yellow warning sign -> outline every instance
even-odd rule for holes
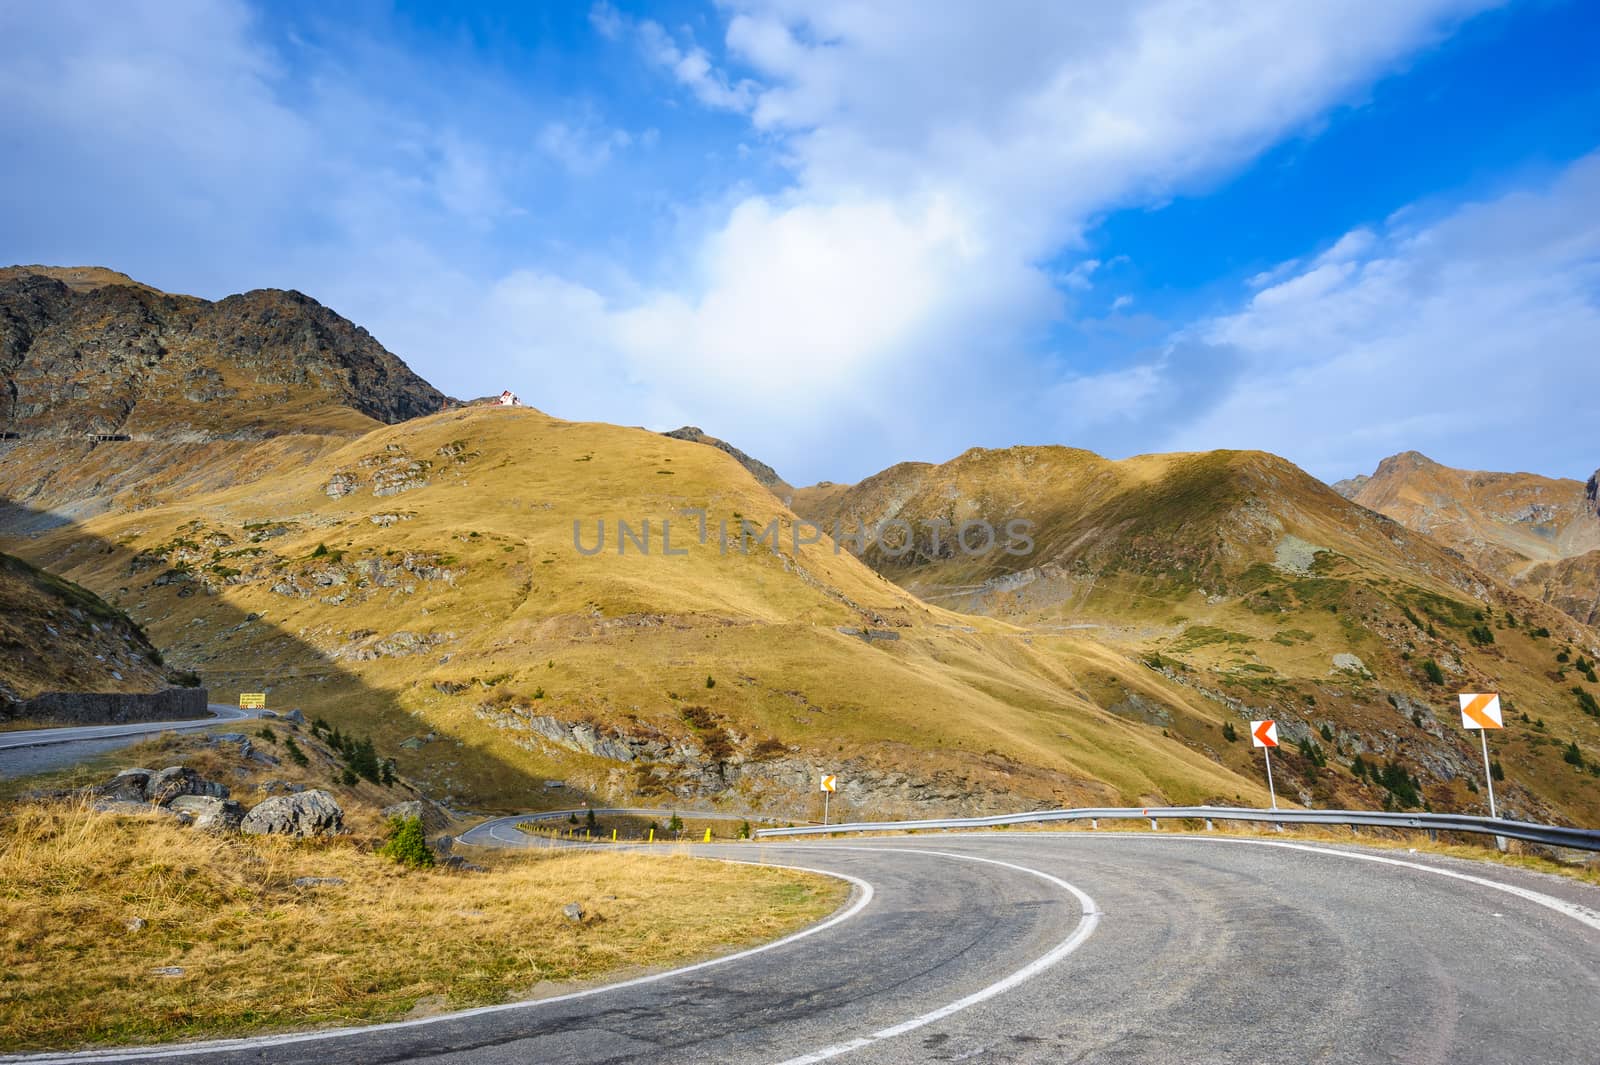
[[[266,693],[241,693],[239,697],[239,709],[264,709],[266,705]]]

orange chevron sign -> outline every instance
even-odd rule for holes
[[[1275,748],[1279,746],[1276,724],[1273,720],[1251,721],[1251,732],[1253,745],[1257,747]]]
[[[831,793],[836,791],[836,775],[822,775],[820,783],[820,790],[825,793]]]
[[[1496,693],[1464,693],[1459,695],[1459,700],[1463,727],[1470,730],[1493,729],[1500,729],[1504,727],[1500,698]]]

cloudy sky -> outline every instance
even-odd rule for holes
[[[693,422],[770,462],[792,481],[854,480],[902,459],[945,460],[969,446],[1061,442],[1110,454],[1236,446],[1278,451],[1328,480],[1371,469],[1382,456],[1412,447],[1454,465],[1587,476],[1600,462],[1600,13],[1584,2],[1439,0],[840,3],[828,0],[459,5],[70,0],[57,4],[0,3],[0,261],[109,265],[159,287],[213,298],[257,287],[299,288],[363,325],[438,387],[464,397],[510,389],[555,415],[668,428]]]

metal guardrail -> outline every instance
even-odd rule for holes
[[[985,817],[851,823],[756,830],[753,835],[758,839],[850,833],[989,828],[1035,823],[1149,819],[1153,829],[1163,820],[1203,820],[1207,822],[1228,821],[1382,827],[1400,829],[1470,833],[1513,839],[1550,846],[1600,851],[1600,831],[1468,815],[1340,810],[1264,809],[1205,806],[1157,808],[1085,808],[1039,811]]]

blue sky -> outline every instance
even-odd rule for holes
[[[969,446],[1062,442],[1110,454],[1233,446],[1275,450],[1327,479],[1370,470],[1382,456],[1412,447],[1455,465],[1585,476],[1600,462],[1582,400],[1600,393],[1600,15],[1592,5],[1542,0],[1502,5],[1444,0],[1285,4],[1143,0],[1123,5],[838,3],[831,0],[461,5],[151,0],[0,7],[0,137],[8,147],[0,212],[0,260],[109,266],[165,288],[214,298],[254,287],[297,287],[358,322],[442,389],[467,397],[510,387],[551,414],[665,428],[693,422],[770,462],[792,481],[855,480],[901,459],[945,460]]]

